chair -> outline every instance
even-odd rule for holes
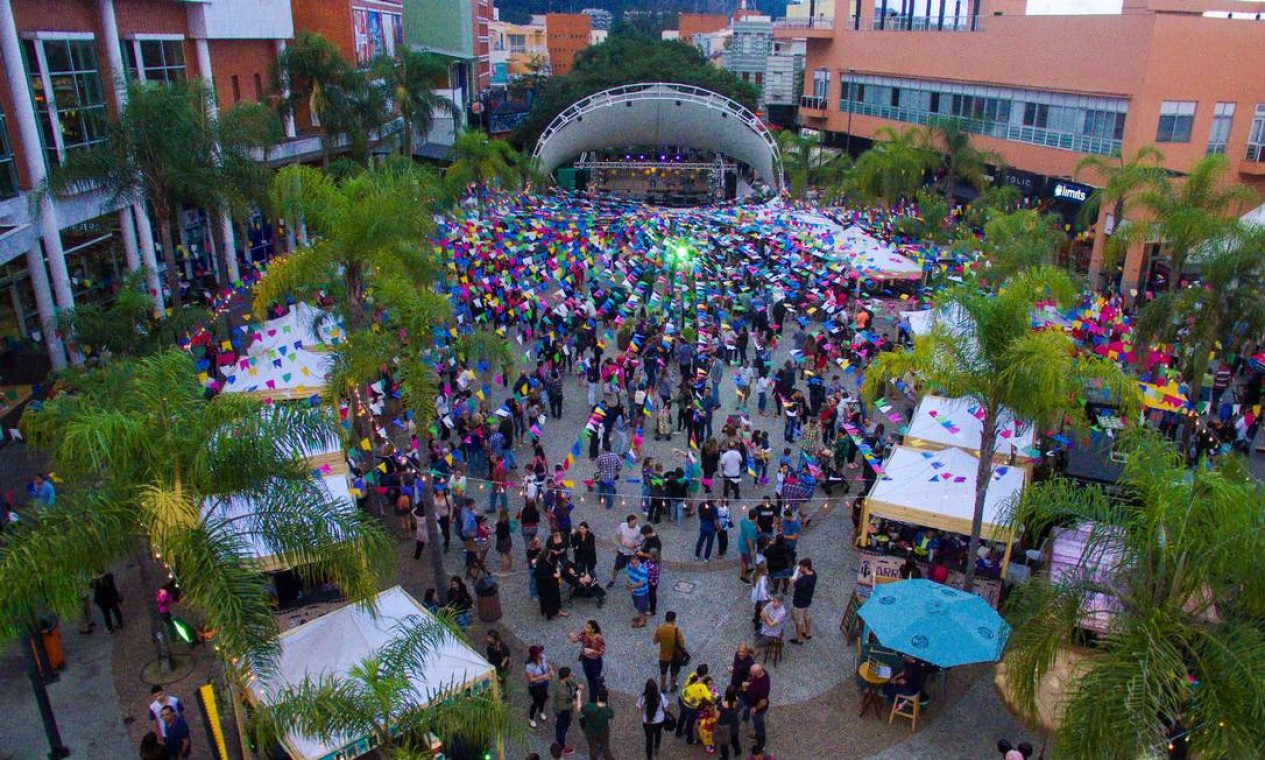
[[[926,701],[926,697],[922,693],[911,695],[895,695],[889,719],[889,726],[893,721],[897,715],[911,720],[911,733],[916,731],[922,703]]]
[[[784,637],[779,635],[778,637],[768,642],[764,649],[763,658],[762,663],[768,663],[772,655],[774,667],[776,667],[782,658]]]

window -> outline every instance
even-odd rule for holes
[[[1265,104],[1256,104],[1245,156],[1245,160],[1255,162],[1265,161]]]
[[[1023,125],[1029,127],[1046,128],[1049,120],[1049,106],[1046,104],[1026,103],[1024,107]]]
[[[762,86],[763,80],[763,74],[760,72],[756,72],[754,75],[754,84],[758,87]]]
[[[90,37],[72,38],[46,38],[26,40],[24,44],[31,90],[49,165],[57,165],[64,161],[66,153],[104,142],[107,138],[107,120],[105,96],[98,67],[94,40]]]
[[[186,75],[184,53],[184,43],[182,39],[155,40],[151,39],[131,39],[123,41],[126,68],[129,76],[133,79],[145,82],[159,82],[164,83],[184,79]]]
[[[240,102],[241,98],[239,78],[238,75],[231,75],[231,88],[234,104]]]
[[[509,34],[509,48],[511,53],[522,53],[526,51],[526,36],[523,34]]]
[[[1168,142],[1177,143],[1182,143],[1190,141],[1196,107],[1196,102],[1190,101],[1164,101],[1161,106],[1161,112],[1157,133],[1156,142],[1164,143]]]
[[[892,87],[890,93],[890,106],[894,108],[900,107],[900,88]]]
[[[3,112],[0,112],[0,199],[15,197],[19,192],[18,174],[16,170],[13,152],[9,141],[6,120]]]
[[[263,87],[260,73],[256,72],[253,76],[254,91],[256,102],[263,102]]]
[[[866,93],[866,85],[861,83],[854,83],[851,86],[852,96],[852,100],[859,103],[865,101]]]
[[[930,94],[929,105],[929,111],[932,113],[940,113],[940,92],[934,92]]]
[[[1092,109],[1084,111],[1085,115],[1082,134],[1102,138],[1108,138],[1117,140],[1122,139],[1124,122],[1124,115],[1113,112]]]
[[[1235,103],[1229,102],[1219,102],[1215,106],[1208,142],[1207,154],[1225,153],[1227,147],[1233,119],[1236,107]]]
[[[820,68],[814,72],[813,79],[813,97],[821,99],[825,99],[829,97],[830,75],[828,69]]]

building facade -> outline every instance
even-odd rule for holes
[[[857,151],[882,128],[924,124],[936,117],[958,117],[975,136],[976,145],[1001,155],[1007,166],[1003,178],[1028,195],[1054,203],[1081,204],[1088,196],[1096,177],[1077,175],[1077,164],[1087,156],[1131,155],[1151,144],[1163,151],[1167,168],[1180,174],[1208,153],[1224,153],[1230,160],[1235,180],[1265,192],[1265,80],[1255,74],[1265,70],[1265,23],[1261,3],[1229,2],[1207,11],[1207,4],[1181,0],[1130,0],[1120,15],[1034,16],[1017,13],[1017,3],[1006,0],[991,6],[986,0],[978,17],[967,3],[933,5],[910,12],[909,4],[894,3],[901,12],[864,14],[817,23],[812,29],[790,21],[778,27],[778,38],[806,40],[806,72],[800,110],[802,126],[823,132],[831,143]],[[1159,252],[1155,246],[1138,246],[1129,253],[1121,274],[1123,290],[1136,290],[1146,279],[1147,264]],[[1091,271],[1101,262],[1105,236],[1116,223],[1105,208],[1097,221]]]
[[[533,16],[530,24],[515,24],[498,20],[490,24],[492,73],[492,86],[507,86],[519,77],[550,74],[549,51],[547,44],[544,15]]]
[[[449,90],[459,92],[461,101],[458,105],[468,106],[477,101],[479,94],[492,85],[492,25],[495,19],[493,0],[402,0],[404,38],[410,48],[439,55],[450,60]]]
[[[560,13],[550,13],[545,15],[546,39],[551,70],[554,75],[564,75],[570,72],[577,54],[592,44],[592,17],[583,13],[568,14]]]

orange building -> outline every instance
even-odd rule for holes
[[[775,37],[807,39],[807,53],[800,116],[803,127],[821,131],[829,144],[859,153],[882,127],[902,128],[938,117],[962,118],[980,148],[997,152],[1005,161],[1004,180],[1070,218],[1093,190],[1094,176],[1077,175],[1076,165],[1088,155],[1133,155],[1141,146],[1154,145],[1164,153],[1166,167],[1178,174],[1209,153],[1225,153],[1236,180],[1265,192],[1265,77],[1265,21],[1256,20],[1265,3],[1176,0],[1126,0],[1124,12],[1112,15],[1051,16],[1019,15],[1015,0],[986,0],[978,16],[972,16],[969,3],[915,4],[892,1],[888,12],[837,18],[809,29],[788,21],[775,30]],[[1146,281],[1149,262],[1163,252],[1153,245],[1129,251],[1121,276],[1125,292]],[[1101,261],[1105,234],[1095,234],[1091,272]],[[1104,208],[1094,232],[1109,233],[1116,223]]]
[[[569,14],[551,13],[546,15],[546,40],[551,68],[554,75],[564,75],[570,72],[576,55],[591,44],[592,18],[585,14]]]
[[[728,28],[730,19],[726,14],[690,13],[679,13],[678,18],[678,32],[680,41],[691,44],[695,35],[713,33]]]

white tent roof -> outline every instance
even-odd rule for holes
[[[278,639],[281,649],[276,673],[265,681],[252,678],[249,687],[254,698],[267,705],[286,687],[299,684],[309,675],[314,678],[324,675],[345,676],[355,664],[374,654],[395,638],[397,627],[412,617],[431,618],[431,614],[398,585],[378,594],[375,600],[376,618],[359,605],[349,605],[282,633]],[[493,667],[471,647],[456,639],[449,639],[438,650],[431,653],[421,676],[412,685],[430,703],[449,691],[492,679],[495,673]],[[363,737],[306,737],[291,734],[287,737],[291,754],[300,760],[326,757]]]
[[[247,352],[253,356],[263,355],[282,347],[314,349],[334,345],[342,341],[344,334],[339,323],[325,312],[305,303],[297,303],[286,315],[264,322],[247,333],[251,342]]]
[[[282,346],[265,354],[243,357],[230,367],[226,368],[225,392],[236,393],[249,393],[278,399],[303,397],[320,393],[324,388],[332,360],[329,355]]]
[[[938,449],[948,447],[956,447],[978,454],[980,443],[982,420],[977,416],[980,412],[974,402],[963,398],[951,399],[933,395],[923,396],[919,402],[905,438],[907,444],[920,448]],[[1015,456],[1026,460],[1031,458],[1029,450],[1033,448],[1033,430],[1031,425],[1017,425],[1013,413],[1004,409],[999,418],[996,457]]]
[[[867,509],[870,515],[962,534],[969,534],[972,520],[978,458],[958,448],[947,448],[940,451],[924,451],[899,445],[883,466],[885,476],[875,483],[867,497]],[[983,535],[995,540],[1001,537],[1003,518],[1010,500],[1017,497],[1025,485],[1027,476],[1025,468],[994,464],[992,479],[987,489],[983,520]]]
[[[871,249],[860,251],[851,261],[852,268],[867,277],[878,280],[891,279],[916,279],[922,276],[923,269],[917,262],[891,248]]]
[[[207,500],[203,506],[203,518],[214,516],[231,524],[236,520],[243,521],[255,511],[255,505],[246,494],[235,494],[224,500]],[[289,566],[257,533],[248,532],[244,524],[240,535],[245,539],[247,545],[241,555],[245,559],[255,561],[264,572],[272,572],[285,569]],[[347,476],[341,472],[323,476],[319,482],[328,495],[337,501],[345,514],[354,514],[356,507],[350,492]]]

